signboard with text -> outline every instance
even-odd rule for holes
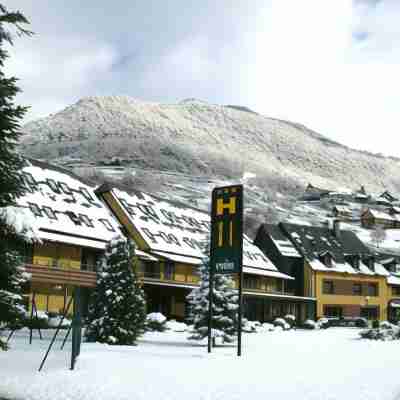
[[[210,257],[211,267],[216,274],[229,274],[240,273],[242,269],[243,239],[243,185],[234,185],[231,186],[215,188],[212,193],[211,237],[211,246]]]

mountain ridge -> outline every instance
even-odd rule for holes
[[[272,188],[280,187],[284,190],[301,190],[309,182],[324,187],[346,186],[354,190],[363,184],[367,189],[378,191],[384,189],[400,191],[400,182],[396,178],[400,172],[400,160],[351,148],[330,139],[296,122],[285,121],[261,115],[243,106],[210,104],[196,99],[187,99],[175,104],[165,104],[143,101],[125,96],[108,96],[104,97],[87,97],[57,113],[27,124],[23,128],[22,151],[34,157],[53,162],[62,162],[68,158],[99,164],[114,159],[122,160],[123,165],[174,171],[190,174],[232,178],[242,176],[244,172],[249,171],[257,175],[259,183],[272,184]]]

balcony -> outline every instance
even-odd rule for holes
[[[79,266],[68,261],[59,261],[55,260],[43,261],[32,263],[32,259],[25,263],[25,271],[31,275],[30,281],[34,282],[54,284],[62,284],[85,287],[94,287],[96,284],[96,272],[94,266],[84,265]]]
[[[199,281],[199,277],[194,275],[190,272],[175,272],[169,273],[161,272],[137,271],[137,275],[139,279],[143,280],[144,283],[159,282],[171,283],[180,284],[184,284],[197,285]]]

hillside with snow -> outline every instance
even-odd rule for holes
[[[387,190],[400,193],[400,160],[350,149],[300,125],[260,115],[245,107],[215,105],[192,99],[175,104],[165,104],[146,102],[126,97],[90,97],[85,98],[57,113],[25,125],[21,149],[26,155],[66,166],[82,176],[91,178],[99,183],[107,179],[124,184],[126,189],[136,188],[173,199],[196,204],[199,208],[208,209],[211,189],[215,186],[241,182],[246,185],[245,196],[247,233],[251,233],[263,222],[272,223],[282,219],[300,222],[309,221],[314,224],[321,224],[329,214],[329,207],[299,205],[294,202],[302,195],[307,184],[338,191],[356,191],[362,184],[367,191],[377,193]]]
[[[235,178],[247,171],[254,173],[260,178],[265,178],[265,185],[282,186],[282,190],[304,187],[309,181],[318,186],[333,188],[345,186],[356,190],[362,183],[368,190],[399,190],[400,160],[374,155],[351,149],[330,140],[300,125],[259,115],[244,107],[215,105],[195,100],[188,100],[175,104],[150,103],[126,97],[91,97],[83,99],[61,111],[46,118],[31,122],[24,126],[23,150],[31,156],[52,161],[72,158],[84,162],[103,163],[119,157],[126,164],[146,168],[179,172],[188,174]]]

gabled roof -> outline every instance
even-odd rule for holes
[[[340,237],[336,237],[331,229],[323,227],[307,226],[284,223],[280,223],[279,225],[283,232],[290,236],[293,243],[299,252],[306,258],[313,269],[318,270],[373,275],[375,274],[382,275],[379,271],[375,270],[375,272],[368,268],[361,260],[371,257],[372,253],[368,249],[353,232],[345,230],[340,230]],[[325,266],[318,258],[327,251],[333,256],[332,267]],[[347,262],[348,256],[361,256],[360,269],[356,270]]]
[[[95,195],[94,188],[86,181],[78,177],[69,171],[53,165],[29,159],[22,172],[26,189],[26,193],[17,200],[18,219],[30,219],[35,226],[40,239],[103,249],[108,241],[121,232],[118,224],[106,207]]]
[[[397,200],[397,198],[391,194],[387,189],[386,191],[385,191],[378,197],[383,198],[384,198],[391,202]]]
[[[282,256],[300,258],[302,257],[290,240],[284,235],[278,225],[262,224],[261,228],[264,232],[264,233],[268,234],[271,239],[279,252]]]
[[[397,219],[396,217],[385,212],[378,210],[369,208],[361,215],[363,216],[367,214],[371,215],[373,218],[378,219],[390,221],[396,221]]]
[[[102,193],[109,192],[126,215],[130,222],[148,246],[148,251],[154,254],[172,254],[187,258],[200,260],[204,257],[203,244],[210,232],[210,215],[206,212],[179,202],[166,200],[154,195],[136,190],[129,194],[118,189],[102,186],[96,193]],[[254,245],[248,237],[244,235],[243,244],[243,264],[245,272],[264,275],[269,271],[278,272],[277,268],[263,253],[259,248]],[[292,278],[285,275],[287,280]]]

